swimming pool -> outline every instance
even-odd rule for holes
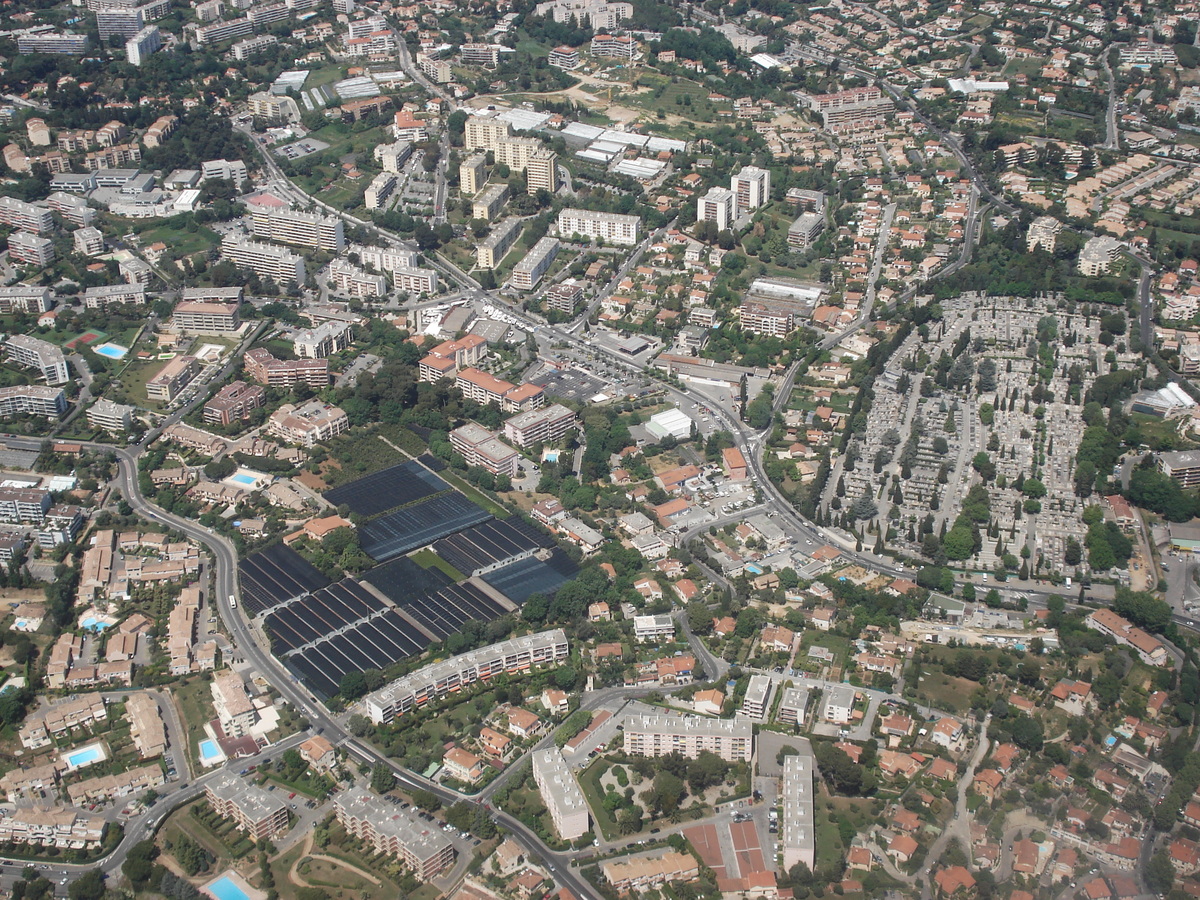
[[[81,626],[85,629],[99,632],[109,627],[111,623],[98,619],[93,616],[87,616],[80,622]]]
[[[254,485],[257,479],[253,476],[247,474],[240,473],[230,476],[228,480],[239,484],[248,485]]]
[[[103,750],[97,745],[92,745],[67,755],[66,759],[69,765],[73,768],[79,768],[97,761],[103,758]]]
[[[221,759],[224,755],[214,740],[205,740],[200,742],[199,747],[202,761],[207,762]]]
[[[121,359],[128,353],[128,349],[110,342],[106,342],[91,349],[98,354],[113,359]]]
[[[249,896],[228,876],[224,876],[206,886],[206,890],[219,900],[249,900]]]
[[[756,565],[745,565],[745,570],[755,575],[759,575],[763,574],[763,570]]]

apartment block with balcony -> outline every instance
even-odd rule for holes
[[[162,403],[168,403],[174,400],[195,377],[199,371],[199,362],[195,356],[183,355],[168,361],[156,375],[146,383],[147,398]]]

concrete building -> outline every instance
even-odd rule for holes
[[[502,673],[514,674],[528,671],[536,667],[560,663],[567,658],[569,649],[566,636],[561,628],[504,641],[425,666],[368,695],[361,701],[368,717],[376,724],[385,724],[397,717],[445,694],[457,691],[480,680],[486,681]]]
[[[338,822],[352,835],[372,847],[376,852],[397,858],[420,880],[428,881],[453,866],[456,854],[453,845],[441,830],[429,826],[418,817],[411,807],[404,810],[361,788],[352,787],[337,794],[334,801],[334,812]]]
[[[257,237],[281,243],[303,246],[338,254],[345,250],[343,221],[337,218],[285,209],[261,209],[254,212],[251,217],[252,232]]]
[[[730,189],[735,195],[738,216],[757,209],[770,200],[770,171],[752,166],[744,166],[741,171],[732,176]]]
[[[836,685],[830,687],[825,696],[825,704],[822,715],[825,720],[837,724],[849,724],[852,720],[854,703],[856,693],[853,687],[844,685]]]
[[[250,385],[240,379],[225,386],[203,406],[204,422],[227,426],[237,421],[245,421],[254,409],[260,408],[265,402],[265,390],[259,385]]]
[[[231,668],[217,672],[211,685],[214,709],[225,733],[234,737],[240,737],[248,734],[258,720],[258,714],[248,694],[241,676]]]
[[[773,683],[770,677],[764,674],[756,674],[751,677],[739,714],[744,717],[758,721],[764,721],[769,713],[771,700],[773,692]]]
[[[172,324],[179,330],[197,334],[237,332],[241,327],[239,316],[239,304],[235,303],[230,304],[198,301],[182,301],[176,306],[172,316]]]
[[[105,241],[101,232],[93,226],[78,228],[72,235],[75,252],[89,257],[101,255],[105,250]]]
[[[476,246],[477,264],[480,268],[489,269],[496,268],[513,247],[520,236],[523,228],[523,220],[514,217],[502,220],[494,225],[490,233]]]
[[[262,278],[270,278],[281,285],[295,284],[302,287],[306,281],[303,258],[282,248],[263,243],[240,239],[232,235],[226,235],[222,241],[221,248],[223,257],[241,267],[249,269]]]
[[[628,246],[636,245],[639,239],[641,222],[638,216],[615,214],[575,208],[564,208],[556,219],[559,236],[568,239],[577,234],[584,237],[603,240],[607,243]]]
[[[195,377],[200,372],[197,357],[189,355],[182,355],[168,361],[156,375],[146,383],[147,398],[162,403],[170,403]]]
[[[560,749],[555,746],[534,753],[532,759],[532,772],[536,783],[560,838],[565,841],[575,840],[589,830],[589,811],[583,794],[573,773],[567,764]]]
[[[810,692],[808,688],[800,687],[793,687],[784,689],[776,713],[776,721],[782,724],[798,725],[802,726],[806,724],[806,713],[810,698]]]
[[[1108,273],[1112,263],[1118,257],[1122,244],[1115,238],[1105,235],[1091,237],[1080,252],[1078,263],[1080,272],[1087,277],[1094,277]]]
[[[299,406],[285,405],[269,417],[266,430],[287,442],[309,447],[348,431],[349,423],[346,414],[339,408],[328,405],[315,398]]]
[[[367,209],[381,209],[395,190],[397,183],[396,175],[385,171],[376,175],[366,190],[364,197],[364,204]]]
[[[511,477],[516,475],[520,457],[517,451],[500,441],[488,430],[474,423],[468,423],[453,430],[449,434],[450,442],[455,451],[459,453],[469,467],[481,467],[495,475],[502,474]]]
[[[145,286],[140,284],[116,284],[87,288],[84,293],[84,306],[88,309],[102,309],[113,304],[133,304],[140,305],[145,302]]]
[[[752,756],[753,725],[748,721],[673,715],[634,715],[626,718],[623,735],[624,751],[629,755],[657,757],[677,752],[687,758],[694,759],[704,750],[712,752],[729,762],[749,762]]]
[[[162,38],[158,27],[154,25],[149,25],[142,28],[126,42],[125,47],[128,63],[139,68],[149,57],[163,46]]]
[[[463,197],[472,197],[479,193],[486,181],[486,158],[484,154],[475,154],[462,162],[459,169],[460,185],[460,192]]]
[[[52,240],[27,231],[17,231],[9,235],[8,242],[9,257],[12,260],[43,268],[49,265],[56,257],[56,250]]]
[[[1186,490],[1200,485],[1200,452],[1194,451],[1160,452],[1156,457],[1159,471],[1175,480]]]
[[[540,239],[528,254],[515,265],[510,282],[515,289],[528,291],[534,289],[551,266],[558,254],[561,243],[555,238],[547,236]]]
[[[13,197],[0,197],[0,225],[5,225],[13,228],[38,234],[48,234],[55,228],[50,208],[30,204]]]
[[[592,55],[597,57],[630,60],[637,54],[637,42],[633,37],[626,35],[613,35],[600,33],[594,36],[590,43],[590,51]]]
[[[789,246],[801,249],[807,249],[813,245],[823,230],[825,223],[824,216],[817,213],[807,212],[800,215],[789,228],[787,239]]]
[[[731,190],[713,186],[698,200],[697,220],[714,222],[720,232],[728,229],[736,217],[736,194]]]
[[[396,175],[400,175],[403,166],[412,155],[412,143],[405,141],[401,141],[390,144],[381,144],[375,148],[374,157],[380,164],[384,172]]]
[[[503,207],[509,196],[509,187],[505,182],[487,185],[472,202],[472,217],[489,221],[495,218]]]
[[[634,617],[634,633],[635,639],[638,643],[659,642],[665,640],[669,641],[674,639],[675,633],[675,623],[673,618],[665,613],[658,615],[640,615]]]
[[[1089,614],[1084,621],[1087,626],[1108,636],[1119,644],[1131,648],[1145,664],[1157,666],[1166,666],[1173,665],[1173,659],[1160,641],[1109,609],[1098,609]]]
[[[330,263],[328,271],[330,279],[335,289],[359,299],[375,298],[385,296],[389,290],[386,278],[381,275],[372,275],[342,259],[337,259]]]
[[[550,66],[566,70],[571,70],[577,68],[580,64],[580,57],[578,49],[563,45],[554,48],[550,51],[548,61]]]
[[[601,870],[606,880],[614,890],[634,896],[669,882],[674,885],[694,880],[699,876],[699,865],[692,854],[668,851],[654,858],[632,857],[601,863]]]
[[[546,190],[552,194],[557,192],[560,186],[557,154],[546,148],[539,148],[534,150],[529,154],[525,168],[527,187],[527,193],[534,194],[539,190]]]
[[[301,116],[300,111],[295,99],[291,97],[276,95],[265,92],[260,92],[251,95],[248,99],[248,110],[252,116],[272,122],[280,122],[299,123]],[[248,29],[245,33],[250,33]]]
[[[52,386],[66,383],[71,377],[69,364],[61,348],[38,338],[19,334],[10,336],[4,344],[7,361],[26,368],[37,369],[48,385]]]
[[[136,407],[130,405],[120,404],[101,398],[87,410],[87,420],[90,426],[112,432],[127,432],[135,419]]]
[[[17,312],[23,312],[36,316],[47,311],[52,308],[51,292],[48,287],[23,285],[20,284],[6,287],[0,287],[0,314],[8,315]]]
[[[239,61],[246,61],[256,54],[278,44],[278,38],[273,35],[264,34],[252,36],[236,42],[231,46],[230,50],[234,58]]]
[[[522,449],[526,449],[538,443],[552,444],[560,440],[572,429],[577,427],[578,421],[573,411],[559,404],[553,404],[548,407],[530,410],[516,414],[505,422],[504,431],[506,439]]]
[[[395,289],[417,295],[432,295],[438,293],[439,283],[437,271],[429,268],[407,267],[392,269],[391,273]]]
[[[781,796],[782,810],[780,834],[783,858],[783,869],[789,870],[798,863],[802,863],[811,870],[815,864],[815,813],[813,756],[809,753],[785,756]]]
[[[264,348],[256,348],[245,353],[243,359],[245,371],[248,376],[261,384],[279,387],[288,387],[302,383],[314,388],[328,387],[330,379],[328,359],[310,359],[280,360]]]
[[[324,359],[335,353],[349,349],[352,341],[352,328],[347,322],[331,320],[320,324],[314,328],[297,331],[292,337],[293,350],[300,359]]]
[[[239,778],[230,770],[224,770],[205,785],[205,799],[217,814],[236,823],[238,828],[255,840],[271,840],[285,833],[288,828],[288,809],[278,792],[272,793]]]
[[[17,51],[22,54],[39,54],[81,56],[89,50],[90,42],[87,34],[77,34],[69,32],[52,32],[19,35],[17,39]]]
[[[1055,218],[1048,216],[1037,217],[1030,225],[1026,237],[1027,248],[1030,252],[1039,247],[1052,255],[1055,249],[1058,235],[1062,230],[1063,224]]]
[[[35,385],[0,388],[0,417],[12,417],[18,415],[31,415],[57,418],[67,410],[67,403],[64,392],[59,388]]]

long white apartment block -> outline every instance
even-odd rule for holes
[[[624,725],[624,751],[630,755],[660,757],[676,752],[687,758],[696,759],[702,751],[707,750],[730,762],[751,761],[753,746],[753,724],[746,720],[714,719],[705,717],[670,715],[634,715],[626,718]]]
[[[502,673],[514,673],[526,671],[534,667],[561,662],[567,658],[569,648],[565,632],[560,628],[504,641],[425,666],[366,696],[362,702],[368,716],[376,724],[386,723],[403,714],[449,692],[457,691],[480,680],[486,680]]]
[[[13,260],[27,263],[34,266],[45,267],[56,258],[56,250],[52,240],[34,233],[26,231],[17,231],[9,235],[8,242],[9,256]]]
[[[557,220],[557,225],[559,236],[568,239],[574,234],[596,239],[601,239],[608,243],[631,246],[639,241],[641,222],[638,216],[617,214],[574,208],[566,208],[561,210]]]
[[[6,225],[14,228],[39,234],[44,234],[53,230],[53,218],[49,208],[31,204],[12,197],[0,197],[0,225]]]
[[[784,772],[781,796],[782,807],[781,826],[781,840],[783,852],[783,868],[789,870],[798,863],[803,863],[811,870],[815,863],[815,819],[813,757],[810,753],[786,756],[784,760]]]
[[[299,359],[323,359],[348,348],[352,340],[352,328],[347,322],[331,320],[322,323],[314,328],[298,331],[292,337],[294,351]]]
[[[251,223],[252,232],[257,237],[281,243],[303,246],[340,254],[345,249],[344,229],[342,219],[292,210],[261,210],[252,214]]]
[[[494,225],[490,233],[476,246],[477,264],[480,268],[491,269],[496,268],[513,247],[522,233],[523,221],[515,217],[502,219]]]
[[[303,285],[306,280],[303,258],[285,249],[268,244],[240,239],[232,235],[226,235],[222,242],[222,255],[236,264],[254,271],[260,278],[269,277],[282,285],[294,280],[297,285]]]
[[[332,262],[329,267],[329,276],[336,289],[360,299],[384,296],[387,292],[387,279],[381,275],[372,275],[349,263],[339,259]]]
[[[48,311],[52,305],[50,288],[42,286],[17,285],[0,287],[0,314],[10,314],[15,311],[21,311],[34,315]]]
[[[556,238],[547,236],[540,239],[527,256],[520,260],[514,268],[510,279],[513,286],[520,290],[533,290],[552,265],[558,254],[561,244]]]
[[[589,827],[589,811],[583,794],[574,774],[567,764],[560,749],[555,746],[534,753],[532,759],[533,776],[556,829],[561,839],[567,841],[573,840],[586,833]]]
[[[19,385],[0,389],[0,417],[10,417],[23,414],[55,418],[62,415],[67,410],[67,403],[64,392],[61,388],[38,385]]]
[[[70,377],[69,365],[61,348],[43,340],[25,335],[11,335],[4,344],[8,360],[21,366],[40,370],[48,385],[56,385],[66,383]]]
[[[351,245],[348,249],[349,253],[358,254],[360,265],[367,266],[381,272],[388,272],[404,268],[413,268],[417,266],[418,256],[417,252],[402,248],[385,248],[362,245]]]
[[[395,288],[399,291],[405,291],[411,294],[437,294],[439,282],[436,270],[419,267],[401,267],[391,270],[391,274]]]

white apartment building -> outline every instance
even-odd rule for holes
[[[348,349],[352,339],[352,329],[348,323],[334,320],[330,320],[312,329],[306,329],[296,332],[292,338],[294,352],[300,359],[324,359],[335,353]]]
[[[459,170],[460,192],[463,197],[472,197],[480,191],[486,181],[486,157],[482,154],[476,154],[461,162]]]
[[[555,746],[533,753],[532,764],[533,776],[560,838],[565,841],[573,840],[586,833],[589,827],[589,811],[583,794],[573,773],[567,764],[560,749]]]
[[[813,757],[809,754],[796,754],[785,757],[781,796],[782,810],[780,835],[783,853],[783,866],[786,871],[801,862],[811,870],[815,864],[815,810]]]
[[[368,209],[381,209],[386,201],[393,193],[397,184],[397,179],[395,174],[385,171],[376,175],[365,191],[364,204]]]
[[[53,243],[49,238],[25,231],[16,231],[9,236],[8,241],[9,254],[11,259],[40,267],[44,267],[50,264],[56,257],[56,251]]]
[[[251,95],[248,99],[248,110],[252,116],[270,121],[285,121],[297,124],[301,118],[300,111],[295,99],[287,96],[275,95],[264,92],[260,92]],[[246,34],[251,33],[247,29]]]
[[[736,196],[732,190],[716,187],[712,187],[699,199],[697,216],[698,220],[714,222],[719,231],[727,230],[736,217]]]
[[[802,725],[806,724],[806,713],[810,697],[810,692],[808,688],[800,687],[790,687],[783,691],[776,713],[776,721],[782,724]]]
[[[233,160],[218,159],[201,162],[201,182],[214,179],[227,180],[240,187],[248,178],[248,171],[244,162],[240,160]]]
[[[112,432],[126,432],[132,424],[136,415],[136,408],[130,405],[119,404],[106,399],[100,399],[87,410],[87,420],[90,426]]]
[[[547,407],[520,412],[505,421],[504,431],[506,439],[521,448],[525,449],[538,443],[551,444],[561,439],[569,431],[577,425],[577,419],[573,411],[559,404],[553,404]]]
[[[140,67],[142,63],[163,46],[161,34],[156,25],[148,25],[140,30],[126,42],[125,47],[128,63],[136,67]]]
[[[9,361],[24,367],[38,369],[48,385],[56,385],[66,383],[70,378],[70,369],[64,353],[61,348],[43,340],[25,335],[11,335],[5,343],[6,354]]]
[[[825,696],[825,704],[822,715],[825,720],[837,724],[847,724],[852,720],[853,710],[856,693],[853,687],[842,685],[836,685],[830,687]]]
[[[232,235],[226,235],[222,242],[221,247],[223,257],[242,267],[249,269],[262,278],[270,278],[283,285],[293,282],[298,285],[305,285],[306,277],[303,258],[285,249],[268,244],[240,239]]]
[[[177,329],[191,333],[226,333],[237,332],[241,326],[239,318],[239,303],[225,303],[185,300],[177,304],[172,316],[172,323]]]
[[[19,311],[35,315],[48,311],[52,306],[50,289],[43,286],[18,285],[0,287],[0,313],[7,314]]]
[[[225,669],[215,674],[211,687],[214,708],[223,729],[228,736],[239,737],[248,734],[257,720],[257,713],[247,693],[244,682],[238,673],[230,669]]]
[[[348,419],[343,410],[324,403],[316,398],[298,406],[286,404],[268,418],[267,431],[288,442],[310,447],[343,433],[349,429]]]
[[[608,243],[629,246],[635,245],[638,241],[640,232],[640,218],[636,216],[608,213],[572,208],[564,208],[558,216],[557,225],[559,235],[565,239],[577,234],[585,237],[603,240]]]
[[[334,801],[334,811],[338,822],[352,835],[363,841],[377,852],[397,858],[420,880],[427,882],[454,865],[456,852],[449,838],[439,829],[429,827],[417,817],[412,808],[403,810],[360,788],[353,787],[337,794]]]
[[[54,224],[50,209],[40,206],[33,205],[12,197],[0,197],[0,224],[37,234],[45,234],[53,230]]]
[[[1080,252],[1078,260],[1078,266],[1081,273],[1088,277],[1094,277],[1108,273],[1112,263],[1120,254],[1121,244],[1117,239],[1106,235],[1091,237]]]
[[[145,300],[145,285],[137,284],[116,284],[87,288],[84,293],[84,307],[90,309],[104,308],[111,304],[143,304]]]
[[[147,398],[163,403],[170,403],[195,377],[200,370],[196,356],[182,355],[170,360],[146,384]]]
[[[89,226],[76,229],[72,236],[75,252],[91,257],[102,254],[105,249],[105,241],[101,232],[94,227]]]
[[[659,757],[679,752],[684,758],[696,759],[704,749],[712,752],[729,762],[751,761],[753,745],[753,724],[745,720],[673,715],[635,715],[626,718],[623,736],[623,749],[629,755]]]
[[[788,245],[801,249],[808,249],[814,244],[824,229],[825,223],[823,214],[812,212],[804,212],[789,227],[787,238]]]
[[[477,264],[480,268],[491,269],[496,268],[513,247],[522,233],[523,223],[521,219],[513,217],[502,220],[494,225],[490,233],[476,246]]]
[[[337,218],[291,210],[256,210],[251,217],[251,228],[254,236],[277,242],[302,246],[338,254],[343,253],[345,246],[343,221]]]
[[[0,388],[0,417],[10,417],[23,414],[55,418],[62,415],[67,410],[67,403],[64,392],[59,388],[37,385],[27,385]]]
[[[658,615],[643,615],[634,617],[634,633],[637,643],[656,642],[673,639],[675,635],[675,623],[672,617],[666,614]]]
[[[265,34],[256,35],[234,43],[230,48],[235,60],[245,61],[255,54],[278,44],[278,38],[273,35]]]
[[[516,264],[511,275],[510,282],[514,288],[527,291],[534,289],[551,266],[558,254],[561,244],[556,238],[547,236],[540,239],[528,254]]]
[[[349,252],[358,254],[360,264],[378,271],[387,272],[399,269],[416,267],[418,255],[415,251],[402,248],[382,248],[374,246],[358,245],[350,245]]]
[[[480,680],[487,680],[500,674],[523,672],[539,666],[560,663],[568,657],[569,647],[565,632],[560,628],[504,641],[425,666],[366,696],[361,702],[368,716],[374,724],[386,724],[395,718],[436,698],[461,689]]]
[[[390,143],[376,146],[373,156],[379,162],[385,173],[397,175],[401,173],[403,165],[412,156],[412,143],[405,141]]]
[[[372,275],[357,267],[341,259],[336,259],[329,266],[329,277],[335,289],[357,298],[372,298],[387,295],[387,279],[381,275]]]
[[[770,677],[764,674],[756,674],[751,677],[740,711],[740,715],[758,721],[764,721],[770,709],[770,703],[773,691],[773,683]]]
[[[399,291],[405,291],[411,294],[436,294],[438,290],[438,276],[436,270],[416,267],[401,267],[392,270],[391,274],[395,288]]]
[[[731,191],[736,195],[737,215],[756,209],[768,202],[770,195],[770,171],[752,166],[747,166],[731,177]]]
[[[1039,246],[1048,253],[1053,253],[1055,249],[1058,235],[1062,230],[1064,224],[1050,216],[1040,216],[1031,223],[1027,233],[1027,250],[1032,251]]]

